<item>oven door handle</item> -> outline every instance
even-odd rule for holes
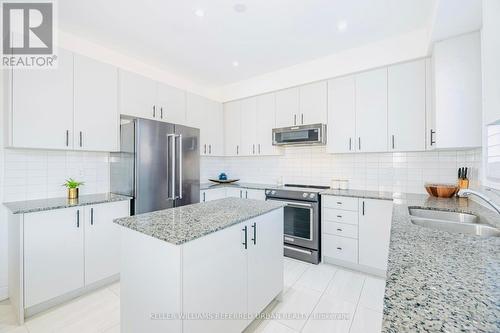
[[[312,204],[303,203],[297,202],[284,201],[279,199],[270,198],[266,199],[269,200],[278,201],[283,203],[287,205],[287,206],[291,206],[306,207],[312,208]]]

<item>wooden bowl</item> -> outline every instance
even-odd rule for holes
[[[450,198],[452,197],[458,192],[459,188],[458,186],[450,184],[425,184],[425,188],[428,194],[435,197],[444,198]]]

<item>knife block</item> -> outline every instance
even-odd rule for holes
[[[458,179],[458,187],[461,189],[468,189],[469,187],[469,180],[467,179]]]

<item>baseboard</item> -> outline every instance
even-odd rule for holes
[[[8,287],[6,286],[4,287],[0,287],[0,301],[2,301],[8,298]]]

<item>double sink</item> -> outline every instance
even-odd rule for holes
[[[440,230],[453,233],[460,233],[479,236],[482,237],[500,237],[500,229],[494,227],[481,220],[478,216],[471,214],[458,212],[410,207],[409,212],[411,221],[413,224],[428,228]]]

